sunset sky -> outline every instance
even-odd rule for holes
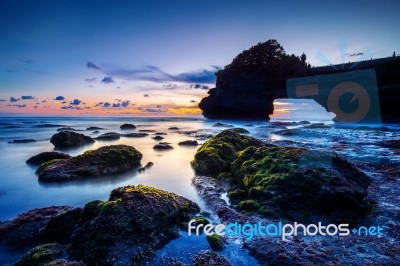
[[[399,1],[274,1],[190,1],[186,0],[150,1],[38,1],[2,0],[0,11],[0,115],[23,114],[54,115],[59,114],[78,115],[191,115],[200,113],[197,104],[215,84],[215,71],[227,64],[240,52],[259,42],[273,38],[278,40],[288,53],[298,55],[305,52],[311,65],[323,65],[364,59],[391,56],[394,50],[400,52],[399,14],[400,6]],[[276,110],[286,111],[290,104],[276,104]]]

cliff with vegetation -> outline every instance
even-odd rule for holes
[[[400,57],[395,57],[364,61],[356,64],[353,63],[313,68],[307,63],[305,54],[299,56],[287,54],[279,43],[275,40],[269,40],[264,43],[260,43],[242,52],[234,58],[232,62],[216,73],[216,86],[208,92],[209,96],[202,99],[199,105],[205,117],[210,118],[250,118],[269,119],[269,115],[273,114],[274,108],[273,103],[274,99],[288,98],[286,86],[286,81],[291,78],[295,78],[329,74],[368,69],[375,69],[376,73],[382,119],[387,120],[397,119],[399,112],[396,106],[400,99]],[[315,100],[327,109],[323,102]]]

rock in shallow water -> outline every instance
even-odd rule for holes
[[[89,150],[82,154],[72,158],[63,160],[55,160],[49,161],[41,165],[37,171],[40,181],[51,182],[73,180],[90,177],[94,177],[107,174],[111,174],[131,169],[140,165],[140,161],[143,155],[133,147],[125,145],[112,145],[110,146],[102,147],[96,150]]]
[[[218,177],[227,178],[231,183],[231,189],[228,196],[236,208],[244,212],[252,212],[271,217],[281,217],[306,223],[312,217],[320,217],[339,222],[356,223],[371,210],[371,205],[366,199],[367,191],[370,181],[369,177],[360,171],[353,165],[335,154],[321,151],[313,152],[303,148],[269,146],[253,138],[242,136],[231,130],[225,130],[202,145],[198,150],[192,163],[196,171]]]
[[[48,224],[46,231],[50,226],[53,237],[65,228],[68,228],[64,234],[67,238],[62,241],[65,246],[58,244],[45,244],[34,249],[20,259],[17,265],[32,265],[28,263],[42,256],[34,254],[50,254],[41,262],[54,263],[62,259],[67,263],[78,263],[70,260],[70,258],[87,265],[143,265],[150,261],[157,250],[179,235],[178,231],[179,227],[186,224],[199,209],[197,204],[176,194],[150,187],[138,185],[140,186],[129,186],[115,189],[111,193],[108,201],[95,200],[87,203],[81,211],[73,210],[52,218]],[[47,239],[47,241],[60,241],[55,239]]]
[[[59,206],[55,207],[53,206],[51,207],[36,209],[32,210],[26,213],[21,214],[12,220],[6,221],[0,223],[0,244],[11,250],[15,250],[31,246],[40,243],[40,238],[42,234],[42,231],[45,227],[48,221],[53,217],[59,214],[67,211],[74,208],[67,206]]]
[[[132,124],[126,123],[120,126],[121,131],[122,130],[131,130],[136,129],[136,126]]]
[[[56,148],[66,148],[83,145],[91,143],[95,142],[94,141],[91,137],[81,134],[69,131],[62,131],[58,133],[53,135],[50,141]]]
[[[109,132],[102,134],[95,139],[99,140],[116,140],[120,139],[120,134],[115,132]]]
[[[39,165],[51,160],[56,159],[67,159],[71,158],[71,156],[67,154],[58,152],[43,152],[33,156],[26,161],[26,163],[31,164],[35,164]]]

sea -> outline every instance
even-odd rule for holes
[[[0,124],[0,221],[6,221],[35,208],[65,205],[79,207],[94,199],[107,200],[111,191],[118,187],[142,184],[173,192],[197,203],[203,210],[207,210],[192,184],[192,179],[196,174],[190,164],[198,147],[179,146],[180,141],[196,139],[201,145],[211,136],[231,127],[241,127],[249,131],[249,135],[277,145],[307,147],[314,151],[323,150],[332,150],[358,165],[383,163],[393,165],[400,165],[400,152],[378,145],[381,141],[400,139],[400,124],[351,125],[336,125],[330,120],[308,120],[315,127],[306,127],[311,124],[303,122],[283,119],[267,121],[254,120],[216,120],[197,117],[1,117]],[[143,154],[142,165],[152,161],[154,166],[141,173],[137,169],[119,174],[81,181],[57,183],[40,183],[35,173],[36,167],[26,164],[26,160],[32,156],[45,151],[59,151],[75,156],[88,150],[114,144],[124,144],[133,146]],[[98,140],[92,144],[63,150],[56,149],[49,139],[62,127],[70,127],[81,133],[94,138],[106,132],[115,132],[123,134],[144,130],[151,131],[147,137],[139,138],[128,138],[122,136],[119,140],[107,141]],[[182,232],[182,237],[172,241],[161,250],[152,264],[157,265],[164,257],[175,257],[186,263],[190,263],[190,255],[197,250],[207,249],[208,245],[204,236],[197,240]],[[257,265],[257,261],[241,248],[240,243],[232,243],[221,253],[235,265]],[[27,251],[11,252],[0,247],[0,265],[9,265]],[[157,131],[165,133],[163,141],[171,143],[173,150],[157,151],[152,148],[158,141],[151,138]],[[125,123],[134,124],[137,128],[133,130],[121,130],[119,126]],[[13,143],[14,140],[33,139],[35,142]],[[99,130],[86,130],[90,127],[103,128]],[[172,131],[172,127],[179,128]]]

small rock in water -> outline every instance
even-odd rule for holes
[[[122,130],[129,130],[136,129],[136,126],[132,124],[126,123],[120,126],[121,131]]]
[[[91,131],[94,130],[102,130],[105,128],[97,127],[89,127],[85,130]]]
[[[198,146],[198,142],[195,140],[187,140],[185,141],[179,142],[178,145],[185,146]]]
[[[163,132],[158,132],[154,133],[154,135],[167,135],[167,133]]]
[[[158,132],[155,130],[141,129],[143,130],[139,130],[139,132],[152,133]]]
[[[146,169],[152,168],[151,167],[155,164],[153,162],[149,162],[143,167]]]
[[[180,128],[176,127],[172,127],[168,128],[168,130],[180,130]]]
[[[97,137],[96,139],[101,140],[116,140],[120,139],[120,134],[115,132],[107,132],[109,133],[105,133]]]
[[[160,142],[160,143],[154,146],[153,149],[158,150],[166,150],[173,149],[173,147],[169,144],[171,143],[164,142]]]
[[[158,135],[151,138],[157,141],[163,140],[165,138],[161,136],[159,136]]]
[[[224,124],[219,122],[215,124],[214,123],[213,127],[225,127],[230,128],[228,127],[233,127],[235,126],[228,124]]]
[[[83,145],[86,144],[93,143],[94,141],[91,137],[81,134],[70,131],[62,131],[58,133],[53,135],[50,141],[55,147],[60,148],[65,148]]]
[[[32,139],[22,139],[18,140],[15,140],[7,142],[11,144],[18,143],[25,143],[36,142],[36,140]]]
[[[132,138],[140,138],[145,137],[149,135],[148,133],[144,133],[140,132],[141,133],[130,133],[122,135],[125,137]]]

